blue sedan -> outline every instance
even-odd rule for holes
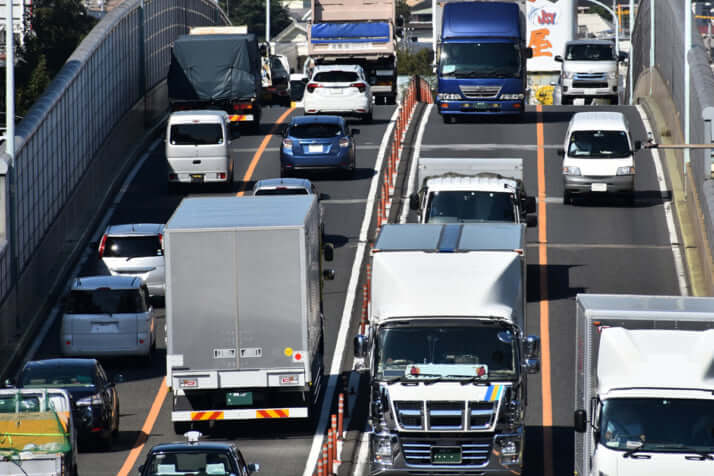
[[[360,133],[358,129],[350,129],[343,117],[322,115],[307,117],[294,117],[284,132],[280,151],[281,171],[281,177],[289,176],[298,170],[308,170],[337,169],[350,173],[354,172],[356,165],[356,150],[354,135]]]

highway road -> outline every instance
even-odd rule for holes
[[[127,359],[103,362],[110,375],[122,374],[127,381],[118,385],[120,405],[120,432],[110,452],[86,451],[79,454],[79,472],[81,476],[136,474],[136,468],[142,463],[149,448],[158,443],[183,439],[174,434],[170,419],[171,403],[160,391],[165,376],[164,308],[156,308],[158,320],[158,350],[151,366],[142,368],[140,363]],[[352,123],[352,127],[361,129],[357,139],[357,171],[353,179],[343,179],[325,174],[309,176],[325,196],[323,202],[326,240],[335,245],[335,259],[330,266],[336,270],[336,279],[325,283],[324,294],[326,325],[326,369],[330,368],[354,257],[378,150],[395,106],[375,106],[373,124]],[[280,422],[226,424],[217,429],[218,436],[237,441],[247,461],[261,463],[261,474],[290,475],[303,473],[313,439],[314,429],[303,424]],[[171,195],[166,188],[167,167],[161,141],[157,141],[129,179],[108,218],[110,224],[146,222],[165,223],[186,193]],[[233,142],[233,153],[236,159],[235,183],[230,191],[223,187],[207,187],[190,192],[197,194],[236,194],[251,188],[255,180],[279,176],[279,157],[280,133],[269,138],[267,134],[276,126],[278,131],[282,129],[278,122],[285,122],[302,111],[276,107],[264,111],[260,134],[251,135],[245,134]],[[58,318],[38,349],[35,359],[59,356],[59,322]],[[79,275],[107,274],[93,247],[80,267]],[[149,435],[140,450],[136,442],[142,443],[141,430]],[[156,418],[153,426],[146,427],[149,415]]]
[[[606,293],[681,294],[665,215],[664,198],[659,189],[655,165],[649,150],[636,153],[636,198],[632,207],[620,200],[599,200],[562,205],[561,159],[556,155],[571,115],[585,107],[529,108],[523,119],[516,123],[494,118],[444,125],[433,107],[414,151],[426,157],[523,157],[527,192],[539,197],[538,224],[528,228],[528,333],[542,336],[542,373],[530,377],[526,461],[528,476],[572,474],[573,458],[572,416],[574,395],[574,297],[578,292]],[[159,391],[165,374],[162,324],[158,351],[151,368],[142,368],[135,362],[121,360],[105,363],[110,374],[122,373],[127,381],[118,385],[121,405],[121,432],[110,452],[84,452],[80,454],[80,475],[134,474],[149,447],[160,442],[176,440],[170,421],[170,402]],[[358,174],[354,180],[333,180],[326,176],[311,177],[329,198],[324,202],[326,238],[335,244],[337,279],[326,284],[327,356],[331,357],[334,349],[376,156],[393,107],[377,106],[374,125],[355,124],[362,132],[358,139]],[[242,423],[220,433],[238,442],[248,461],[261,463],[263,475],[300,475],[304,472],[314,433],[311,428],[291,422]],[[151,149],[109,218],[109,223],[166,222],[182,196],[167,194],[165,160],[160,146]],[[256,179],[277,176],[279,135],[265,141],[265,135],[287,110],[275,108],[266,112],[261,135],[245,135],[233,143],[237,159],[236,182],[231,193],[237,193]],[[56,356],[58,349],[58,322],[43,341],[35,358]],[[647,138],[636,108],[619,106],[631,123],[633,140]],[[81,266],[81,275],[103,272],[94,251]],[[358,316],[354,314],[348,334],[347,355],[351,355],[351,340]],[[138,446],[142,429],[149,434],[144,446]],[[217,189],[203,189],[196,193],[228,193]],[[155,424],[147,427],[147,416],[156,414]],[[339,368],[351,368],[350,357]],[[354,420],[352,428],[361,428],[362,422]],[[158,309],[161,323],[164,309]]]

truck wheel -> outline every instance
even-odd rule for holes
[[[373,114],[371,110],[370,112],[366,114],[362,117],[362,121],[365,123],[372,123],[373,121]]]
[[[567,96],[563,95],[561,98],[561,104],[564,105],[572,105],[573,103],[573,99],[571,96]]]
[[[189,422],[173,422],[174,432],[178,435],[183,436],[183,434],[191,430],[191,423]]]

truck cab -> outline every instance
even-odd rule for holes
[[[608,99],[614,104],[618,104],[619,100],[618,77],[619,62],[625,61],[627,54],[616,52],[614,41],[607,40],[574,40],[566,43],[564,56],[558,55],[554,57],[555,61],[562,63],[560,78],[561,88],[561,101],[563,105],[573,104],[574,99],[581,98],[588,102],[595,98],[603,98]]]
[[[535,212],[535,198],[526,195],[525,189],[522,179],[522,159],[501,158],[497,159],[471,159],[425,158],[419,157],[418,162],[418,182],[420,186],[419,192],[410,196],[410,208],[417,211],[419,223],[462,223],[491,221],[514,223],[527,223],[528,214]]]

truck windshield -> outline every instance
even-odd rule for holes
[[[595,44],[578,44],[576,45],[568,45],[566,52],[566,60],[583,61],[615,61],[614,49],[611,45]]]
[[[430,223],[478,222],[491,221],[515,222],[514,203],[514,197],[512,193],[498,192],[470,191],[439,191],[430,194],[426,212],[426,221]]]
[[[631,450],[639,447],[642,451],[669,452],[714,452],[714,400],[694,399],[632,398],[607,399],[603,404],[600,419],[600,444],[618,450]]]
[[[413,378],[429,378],[440,377],[448,379],[463,379],[474,378],[474,374],[466,374],[464,370],[473,369],[477,366],[486,366],[487,372],[486,379],[512,379],[516,377],[516,351],[511,331],[496,325],[458,325],[460,326],[396,327],[382,328],[378,333],[375,359],[377,379],[388,379],[408,375],[413,376],[412,367],[416,365],[422,369],[431,369]]]
[[[622,158],[630,156],[632,154],[626,132],[622,131],[575,131],[571,135],[568,147],[568,156],[580,158]]]
[[[444,43],[441,47],[441,55],[439,63],[439,71],[441,76],[468,77],[482,78],[487,77],[509,78],[519,77],[521,73],[521,57],[518,45],[511,43]]]

